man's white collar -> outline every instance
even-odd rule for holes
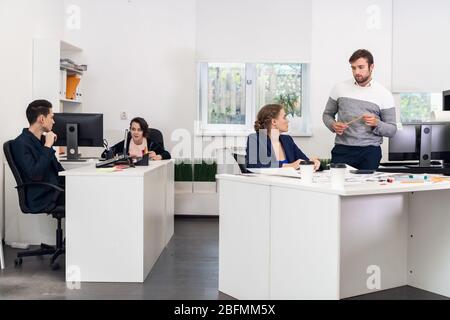
[[[355,82],[354,80],[354,84],[359,87],[371,87],[373,85],[373,81],[375,80],[371,79],[369,83],[368,83],[364,86],[359,85],[356,80]]]

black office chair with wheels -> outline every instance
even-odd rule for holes
[[[62,204],[49,209],[46,213],[57,219],[56,242],[56,247],[41,243],[41,248],[36,250],[26,250],[18,252],[17,257],[15,260],[15,266],[21,266],[23,257],[36,256],[52,255],[51,260],[51,265],[53,270],[59,269],[60,267],[56,260],[60,255],[65,254],[65,249],[61,224],[61,220],[65,217],[65,206]],[[48,189],[50,192],[54,192],[54,197],[55,203],[60,194],[64,193],[64,189],[59,186],[45,182],[24,182],[12,155],[11,148],[12,140],[11,140],[4,143],[3,150],[8,163],[17,184],[16,188],[18,193],[20,210],[25,214],[31,214],[44,213],[42,212],[35,212],[28,208],[26,201],[26,188],[30,186],[41,186]]]
[[[246,166],[245,159],[245,155],[238,154],[234,153],[232,153],[233,158],[234,158],[238,165],[242,174],[246,174],[251,173],[249,170],[248,171]]]

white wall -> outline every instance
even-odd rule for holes
[[[197,0],[197,57],[198,61],[239,62],[309,62],[311,53],[311,6],[312,0],[244,0]]]
[[[3,115],[2,125],[0,127],[0,142],[2,146],[4,142],[15,137],[20,134],[21,129],[28,126],[25,114],[26,106],[32,101],[32,39],[36,37],[60,37],[62,33],[62,5],[59,0],[0,0],[0,63],[2,67],[0,74],[0,109]],[[1,173],[0,177],[3,181],[3,163],[4,159],[3,152],[0,152]],[[3,195],[3,182],[0,185],[0,194]],[[3,208],[3,196],[2,198],[0,208]],[[3,219],[0,219],[0,226],[3,226]]]
[[[75,43],[82,48],[88,68],[82,79],[84,89],[83,112],[104,112],[104,125],[106,137],[112,143],[123,138],[123,129],[128,128],[131,117],[140,116],[148,120],[150,126],[158,128],[163,132],[165,143],[170,150],[172,144],[170,140],[171,134],[175,129],[184,128],[192,132],[196,113],[196,66],[194,61],[195,53],[195,17],[196,0],[179,1],[175,0],[163,1],[133,0],[79,0],[66,2],[66,4],[78,4],[81,10],[81,30],[65,30],[65,39]],[[120,120],[121,110],[128,111],[128,121]]]
[[[401,0],[395,0],[393,8],[394,12],[393,27],[394,44],[393,51],[393,87],[396,92],[441,92],[450,88],[450,78],[449,74],[450,64],[450,43],[448,36],[450,29],[450,1],[446,0],[413,1]]]

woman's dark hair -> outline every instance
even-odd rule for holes
[[[265,129],[269,132],[270,131],[271,123],[272,119],[276,119],[279,115],[280,112],[283,108],[283,106],[279,104],[268,104],[261,108],[257,115],[257,118],[255,122],[254,127],[255,131],[257,132],[261,129]]]
[[[134,117],[130,122],[130,131],[131,129],[132,123],[136,123],[139,124],[140,127],[143,132],[143,136],[146,138],[148,138],[149,131],[149,127],[148,124],[145,119],[144,119],[140,117]]]

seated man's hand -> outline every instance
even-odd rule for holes
[[[45,138],[45,146],[51,148],[56,141],[57,137],[57,136],[54,132],[50,131],[46,133]]]

